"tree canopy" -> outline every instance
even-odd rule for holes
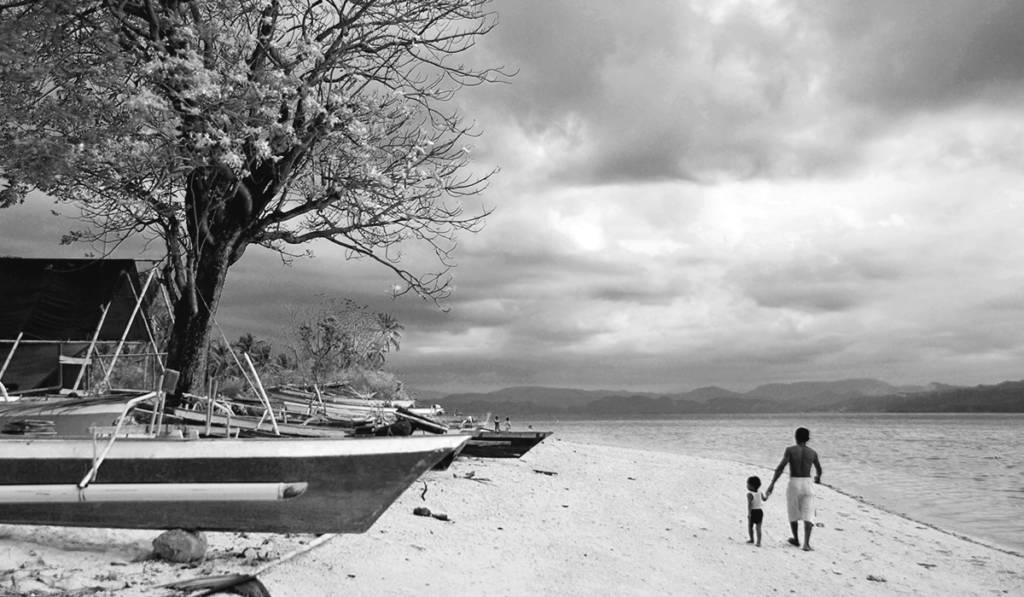
[[[183,370],[179,390],[190,388],[229,267],[253,244],[296,257],[311,240],[322,239],[343,248],[351,256],[375,260],[399,276],[396,292],[443,300],[450,293],[450,260],[458,232],[477,232],[490,208],[466,202],[482,191],[492,172],[470,172],[468,144],[474,132],[451,102],[459,88],[505,79],[502,69],[466,67],[460,56],[497,24],[486,0],[14,0],[0,3],[0,187],[0,207],[19,203],[32,188],[79,207],[86,227],[69,233],[65,240],[102,241],[107,248],[138,236],[163,243],[175,317],[167,365]],[[436,255],[436,272],[412,272],[402,263],[400,247],[419,243]]]

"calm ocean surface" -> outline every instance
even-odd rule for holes
[[[751,465],[751,474],[759,474],[767,485],[785,447],[793,443],[793,431],[801,425],[812,430],[809,445],[819,452],[824,470],[823,483],[891,511],[1024,554],[1024,414],[818,414],[814,415],[740,415],[673,418],[609,420],[530,419],[516,422],[515,428],[549,429],[565,440],[676,453],[730,460]],[[744,492],[742,479],[736,491]]]

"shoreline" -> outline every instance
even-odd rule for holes
[[[862,496],[855,495],[826,483],[820,485],[829,488],[837,493],[893,516],[898,517],[917,524],[924,525],[934,530],[948,535],[954,538],[1013,556],[1024,559],[1024,551],[1019,551],[1011,546],[1005,545],[980,537],[971,535],[944,527],[938,524],[918,519],[901,512],[898,512],[887,507],[870,501]]]
[[[1024,558],[1024,549],[999,543],[1000,542],[944,527],[939,523],[935,523],[919,519],[881,504],[872,501],[864,496],[855,494],[837,487],[829,483],[821,483],[815,487],[826,487],[835,492],[870,507],[917,524],[924,525],[958,539],[1002,552],[1008,555]],[[700,458],[756,468],[767,471],[768,479],[773,475],[774,469],[758,464],[728,458],[714,459],[703,456],[694,455],[690,458]],[[599,444],[585,444],[613,448],[618,448],[618,446]],[[657,450],[648,450],[664,454],[675,454],[674,452]],[[788,479],[788,475],[784,474],[779,480]]]
[[[889,515],[901,518],[909,522],[926,526],[934,530],[948,535],[954,538],[1009,555],[1024,559],[1024,549],[1017,548],[984,538],[944,527],[940,524],[919,519],[874,502],[864,496],[855,494],[837,487],[829,483],[819,483],[815,487],[825,487],[856,502],[881,511]],[[768,480],[773,475],[774,469],[763,465],[729,458],[713,458],[697,455],[689,455],[688,458],[700,459],[749,467],[753,469],[761,469],[767,472]],[[615,449],[631,449],[609,444],[598,444],[575,441],[569,442],[583,446],[590,446]],[[678,455],[678,453],[666,450],[646,449],[636,449],[640,451],[671,455]],[[788,479],[788,474],[784,474],[779,480]]]
[[[883,510],[899,513],[1010,551],[1024,554],[1024,541],[1016,525],[1006,523],[1020,518],[1022,475],[1020,467],[1013,467],[1024,447],[1018,432],[1021,418],[899,416],[895,418],[856,415],[837,418],[812,416],[780,419],[754,417],[744,420],[724,416],[705,420],[690,419],[682,420],[592,421],[554,426],[558,437],[590,443],[657,450],[746,463],[767,482],[784,446],[792,443],[792,430],[800,425],[812,429],[812,446],[823,455],[824,481]],[[986,437],[984,448],[973,440]]]
[[[717,594],[753,590],[806,595],[831,595],[1024,593],[1024,558],[1020,555],[878,507],[822,484],[811,553],[788,546],[784,499],[774,496],[766,502],[763,547],[746,545],[745,477],[762,469],[733,461],[564,441],[553,435],[520,459],[459,458],[448,471],[431,471],[410,487],[365,534],[335,536],[207,533],[211,550],[199,565],[178,565],[144,559],[157,532],[0,525],[0,594],[73,595],[173,595],[158,585],[207,575],[256,572],[274,597],[330,595],[530,594],[575,595]],[[447,521],[412,514],[417,506],[448,515]]]

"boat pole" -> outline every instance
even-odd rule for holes
[[[7,369],[12,359],[14,353],[18,347],[23,337],[24,333],[22,330],[18,335],[14,343],[6,357],[3,365],[0,369],[0,380],[2,380],[3,376]]]
[[[74,384],[72,388],[73,393],[78,391],[93,352],[100,333],[102,329],[111,304],[109,301],[102,308],[102,312],[98,323],[86,353],[85,361],[80,367]]]
[[[155,357],[162,371],[164,367],[159,349],[156,344],[155,337],[148,317],[144,317],[142,320],[151,346]],[[136,290],[134,284],[129,277],[129,286],[137,302],[141,303],[143,299]]]
[[[207,408],[205,423],[205,430],[206,436],[210,436],[212,429],[212,420],[216,397],[218,392],[218,380],[211,378],[208,393],[206,408]]]
[[[136,317],[142,305],[142,299],[140,298],[136,303],[123,332],[113,356],[110,364],[100,385],[101,388],[108,388],[109,379],[115,365],[128,335]],[[151,271],[140,293],[141,297],[144,297],[148,290],[149,286],[156,274],[155,266]]]
[[[258,394],[258,391],[245,368],[235,353],[235,352],[219,324],[214,318],[214,324],[217,328],[224,343],[243,376],[253,392]]]
[[[243,353],[245,359],[251,371],[256,384],[258,388],[258,395],[264,405],[266,412],[270,418],[272,426],[276,435],[281,435],[268,397],[262,383],[256,370],[248,353]]]
[[[313,387],[318,401],[320,405],[322,411],[325,417],[327,416],[327,409],[325,404],[320,390],[317,384],[314,384]]]
[[[110,439],[101,453],[94,458],[92,467],[78,484],[77,487],[84,490],[95,478],[100,466],[103,462],[117,439],[121,429],[131,410],[138,404],[147,400],[151,400],[159,394],[156,392],[151,392],[132,399],[125,403],[125,407],[118,419]]]

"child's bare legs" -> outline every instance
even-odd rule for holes
[[[749,538],[747,543],[754,543],[754,524],[751,518],[748,515],[748,530]]]
[[[757,522],[756,527],[756,546],[759,547],[761,546],[762,532],[762,524]]]

